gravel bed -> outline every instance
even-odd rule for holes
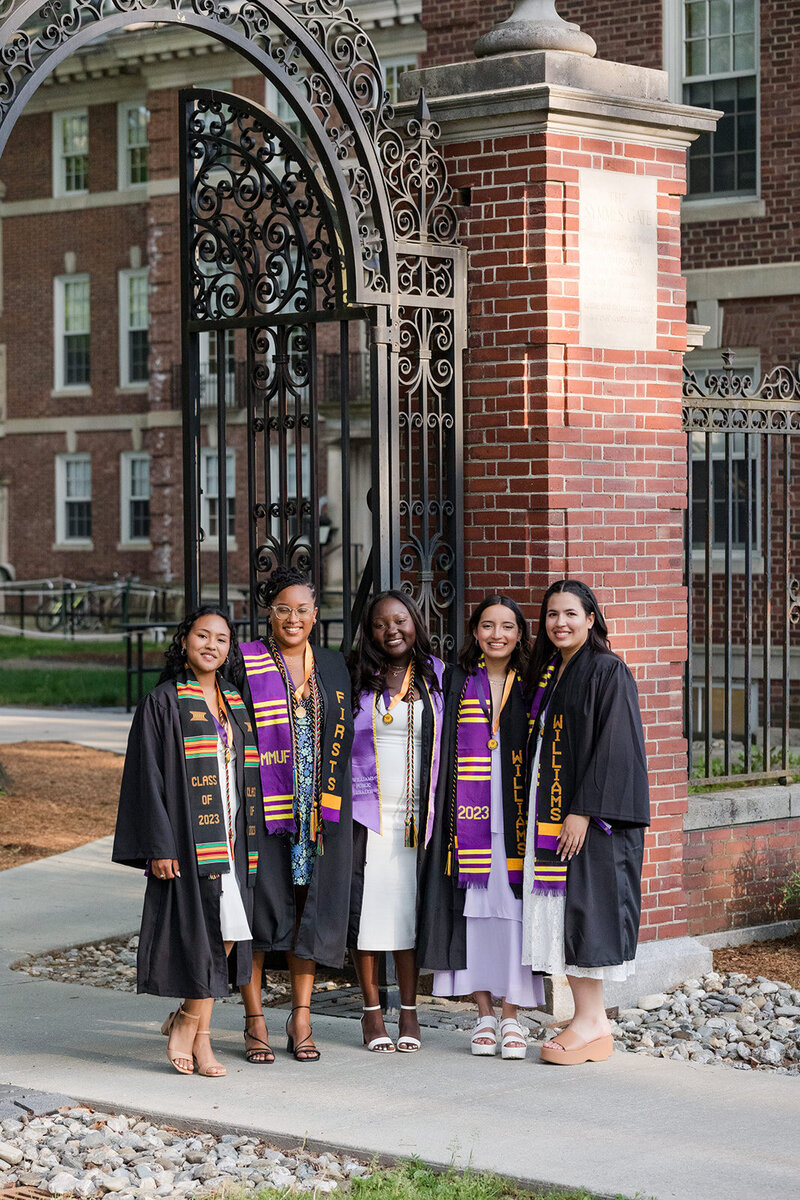
[[[785,983],[742,974],[712,972],[697,980],[689,980],[667,992],[640,997],[637,1007],[620,1011],[612,1026],[617,1050],[703,1064],[720,1063],[743,1070],[765,1070],[794,1075],[800,1074],[800,992]],[[530,1030],[534,1041],[546,1040],[549,1032],[546,1028]]]
[[[333,1154],[314,1155],[302,1150],[283,1153],[255,1137],[184,1132],[155,1126],[146,1120],[77,1108],[63,1110],[51,1116],[0,1121],[0,1188],[24,1185],[55,1196],[100,1197],[113,1193],[124,1200],[150,1200],[155,1197],[203,1197],[236,1193],[245,1195],[266,1187],[283,1188],[291,1192],[319,1195],[349,1190],[351,1178],[370,1175],[370,1167],[354,1159]]]
[[[19,970],[34,977],[45,978],[64,983],[81,984],[112,989],[132,993],[136,992],[136,962],[139,939],[138,934],[63,950],[27,957],[12,964],[12,969]],[[289,1000],[290,992],[287,972],[266,974],[263,996],[265,1005],[279,1005]],[[314,992],[322,992],[339,989],[341,984],[322,979],[314,983]],[[241,1003],[240,998],[236,992],[223,1002]]]

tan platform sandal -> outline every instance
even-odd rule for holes
[[[589,1061],[600,1062],[609,1059],[613,1052],[613,1038],[611,1034],[589,1041],[583,1041],[568,1028],[551,1039],[554,1044],[564,1048],[560,1050],[551,1049],[543,1045],[540,1052],[541,1061],[555,1065],[579,1065]]]

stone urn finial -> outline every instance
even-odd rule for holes
[[[511,16],[479,39],[474,50],[476,57],[481,57],[538,50],[558,50],[595,56],[597,47],[593,39],[587,34],[582,32],[579,25],[566,21],[557,14],[555,0],[517,0]]]

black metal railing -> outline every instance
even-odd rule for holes
[[[800,379],[785,366],[770,371],[756,387],[751,377],[733,369],[733,354],[724,352],[722,370],[705,375],[684,370],[683,426],[688,438],[688,489],[685,536],[685,574],[689,619],[689,638],[684,697],[684,722],[689,751],[690,782],[696,784],[789,780],[800,771],[800,547],[790,534],[800,525]]]
[[[369,354],[365,351],[351,351],[348,356],[349,403],[354,404],[368,404],[370,399]],[[341,376],[341,354],[337,352],[319,352],[317,357],[321,406],[328,401],[338,402]],[[225,399],[227,409],[244,409],[247,405],[248,374],[246,361],[231,361],[225,371]],[[215,409],[217,404],[217,371],[201,368],[199,380],[201,409]],[[183,370],[181,363],[174,363],[170,368],[170,389],[171,403],[174,408],[181,408]]]

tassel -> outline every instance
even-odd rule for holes
[[[318,836],[316,840],[316,855],[321,857],[324,853],[324,844],[322,830],[320,829]]]
[[[448,849],[445,873],[448,877],[452,875],[453,857],[453,848],[451,843]]]
[[[318,808],[316,804],[313,804],[310,816],[310,838],[312,842],[316,842],[318,838],[319,825]]]
[[[406,819],[405,826],[404,846],[407,848],[412,848],[416,847],[418,843],[416,826],[412,815]]]

